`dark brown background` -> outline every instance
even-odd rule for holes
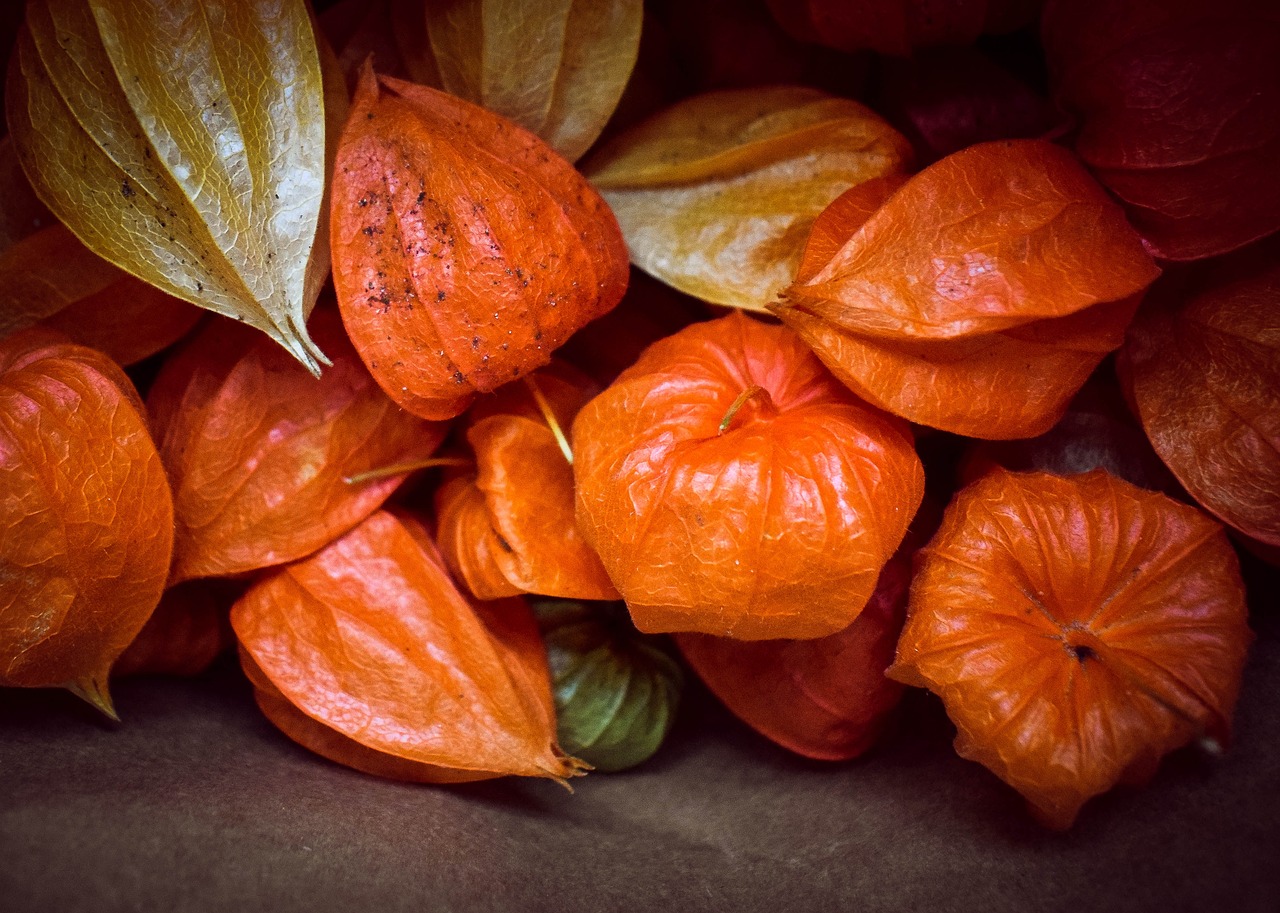
[[[982,768],[953,754],[950,725],[932,696],[912,692],[895,729],[874,754],[852,764],[828,765],[796,758],[758,738],[694,688],[667,745],[649,764],[633,772],[580,779],[572,796],[551,782],[505,780],[460,787],[426,787],[384,782],[328,763],[294,746],[260,717],[231,657],[199,680],[126,680],[115,687],[122,725],[110,726],[61,693],[0,690],[0,908],[4,913],[136,910],[544,910],[559,913],[622,909],[707,910],[1260,911],[1280,910],[1280,688],[1280,627],[1272,612],[1253,621],[1259,633],[1236,716],[1236,744],[1220,762],[1186,751],[1170,756],[1149,788],[1120,790],[1090,802],[1070,833],[1049,834],[1031,821],[1017,796]],[[1274,609],[1274,592],[1254,593],[1254,604]]]

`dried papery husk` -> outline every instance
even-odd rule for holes
[[[877,742],[900,699],[903,687],[883,674],[893,660],[898,637],[905,619],[907,590],[910,579],[910,556],[898,554],[886,564],[867,606],[847,628],[829,636],[804,640],[743,641],[697,633],[674,634],[682,655],[711,691],[742,721],[768,739],[798,754],[819,760],[847,760],[862,755]]]
[[[696,631],[745,639],[822,637],[847,627],[864,607],[881,569],[897,547],[923,496],[923,472],[906,425],[859,402],[840,385],[789,330],[738,313],[690,327],[651,346],[639,360],[579,413],[572,432],[578,525],[627,603],[637,627],[645,632]]]
[[[0,337],[37,324],[63,334],[76,343],[100,350],[120,365],[129,365],[169,347],[194,326],[203,311],[123,272],[89,250],[40,203],[21,168],[9,137],[0,142],[0,298]]]
[[[1049,429],[1104,355],[1118,347],[1143,291],[1159,272],[1121,212],[1069,153],[1041,140],[1019,140],[976,145],[942,160],[909,179],[858,225],[855,218],[839,220],[849,233],[846,243],[815,273],[802,265],[802,276],[770,310],[800,334],[839,379],[868,402],[920,424],[977,438],[1006,439],[1033,436]]]
[[[559,751],[545,654],[529,607],[517,599],[482,607],[468,601],[455,587],[425,531],[413,521],[380,511],[327,548],[260,581],[231,610],[246,671],[257,686],[259,705],[291,738],[331,759],[379,775],[426,782],[456,782],[514,774],[563,780],[581,773],[584,765]]]
[[[178,297],[260,328],[316,373],[325,357],[308,338],[304,324],[328,271],[323,201],[326,170],[326,107],[344,92],[336,67],[337,93],[329,93],[306,6],[301,0],[278,3],[132,2],[128,0],[32,0],[9,71],[5,100],[10,129],[25,172],[42,200],[94,253]]]
[[[790,282],[813,219],[840,193],[863,181],[905,169],[912,155],[908,142],[874,112],[856,102],[802,86],[773,86],[712,92],[684,100],[612,140],[588,161],[586,172],[618,217],[634,264],[681,291],[712,303],[760,311]]]
[[[1052,0],[1046,4],[1040,27],[1055,100],[1080,121],[1073,148],[1103,185],[1116,196],[1155,257],[1172,260],[1196,260],[1228,252],[1280,229],[1280,101],[1280,9],[1275,4],[1250,0],[1067,0]]]
[[[561,362],[527,376],[528,385],[511,385],[476,405],[467,422],[466,438],[476,461],[472,470],[449,470],[435,498],[441,550],[448,565],[478,599],[490,599],[521,593],[590,600],[618,599],[617,593],[597,555],[584,540],[576,525],[572,466],[561,429],[567,431],[581,406],[597,389],[591,381]]]
[[[569,161],[575,161],[592,145],[616,108],[637,60],[643,15],[642,0],[460,0],[447,4],[391,0],[394,39],[412,80],[480,105],[534,133]]]
[[[345,480],[366,471],[430,457],[444,436],[444,425],[424,421],[397,407],[374,382],[345,338],[338,314],[330,307],[316,311],[310,329],[332,357],[332,365],[318,380],[287,358],[276,347],[240,325],[221,320],[209,326],[166,362],[149,394],[149,405],[174,494],[176,530],[172,583],[199,577],[234,575],[304,557],[338,537],[380,507],[407,475],[401,473],[353,485]]]
[[[628,277],[625,244],[610,210],[573,167],[533,135],[490,112],[429,88],[377,76],[364,70],[339,153],[333,188],[334,281],[345,324],[354,344],[378,382],[397,403],[424,418],[443,419],[462,413],[480,392],[489,392],[549,362],[552,352],[581,326],[615,306],[624,293]]]
[[[1199,739],[1225,746],[1251,635],[1238,561],[1220,525],[1193,507],[1125,483],[1099,470],[1065,478],[1044,473],[1011,473],[997,468],[955,496],[936,535],[921,553],[911,588],[908,617],[889,676],[939,694],[957,728],[957,752],[988,767],[1027,798],[1036,816],[1053,828],[1069,828],[1086,800],[1122,782],[1140,783],[1150,778],[1164,754]]]
[[[1275,266],[1280,245],[1268,243],[1254,251],[1243,251],[1210,267],[1188,288],[1155,295],[1130,329],[1119,363],[1142,425],[1156,452],[1195,500],[1229,526],[1260,543],[1280,546],[1280,266]]]
[[[105,356],[45,330],[26,330],[0,342],[0,560],[0,574],[7,583],[0,590],[0,686],[67,687],[114,717],[106,684],[111,666],[141,629],[159,601],[169,567],[173,540],[173,508],[168,482],[148,429],[145,411],[127,376]]]

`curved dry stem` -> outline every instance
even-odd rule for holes
[[[573,456],[571,448],[562,428],[544,395],[532,376],[526,375],[523,379],[533,398],[554,436],[559,447],[567,462],[571,465],[573,464]]]
[[[370,470],[343,478],[344,483],[348,485],[356,485],[418,470],[445,466],[466,467],[473,465],[473,461],[465,458],[457,457],[440,457],[405,463],[395,464]]]

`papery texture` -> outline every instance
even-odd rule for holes
[[[393,0],[396,42],[412,79],[478,104],[534,133],[571,162],[590,147],[615,109],[634,67],[639,47],[643,8],[641,0],[463,0],[446,4]]]
[[[1280,229],[1280,175],[1274,165],[1280,158],[1280,6],[1255,0],[1071,0],[1047,3],[1041,24],[1056,100],[1081,121],[1074,148],[1103,184],[1124,203],[1126,212],[1156,256],[1174,260],[1199,259],[1228,251]]]
[[[655,344],[609,388],[584,407],[572,427],[578,526],[598,554],[642,632],[692,630],[747,639],[824,636],[851,624],[870,596],[881,568],[901,540],[923,494],[923,473],[905,425],[860,403],[833,379],[791,331],[738,314],[693,326]]]
[[[1132,327],[1120,358],[1140,420],[1154,449],[1190,494],[1218,518],[1251,538],[1280,546],[1280,267],[1274,264],[1275,245],[1253,257],[1227,260],[1198,286],[1155,297]]]
[[[615,139],[589,161],[586,172],[616,213],[635,264],[680,290],[713,303],[760,311],[790,282],[811,223],[823,208],[851,185],[905,168],[912,154],[906,140],[867,107],[807,87],[768,87],[707,93],[679,103]]]
[[[168,571],[173,539],[173,510],[168,483],[148,429],[142,404],[125,374],[105,356],[44,331],[29,330],[0,342],[0,579],[0,684],[19,686],[66,686],[111,712],[105,684],[110,667],[146,622],[159,600]]]
[[[793,284],[773,311],[801,335],[839,379],[871,403],[919,423],[974,437],[1001,439],[1031,436],[1049,429],[1101,358],[1120,345],[1141,293],[1159,272],[1119,210],[1069,153],[1044,141],[1024,140],[982,144],[947,157],[907,181],[860,225],[847,220],[848,240],[819,271]]]
[[[902,694],[902,686],[883,674],[893,661],[896,645],[905,617],[907,590],[910,578],[910,556],[896,556],[886,564],[867,606],[847,628],[829,636],[806,640],[767,640],[750,642],[693,633],[675,634],[675,639],[685,659],[718,698],[740,719],[770,740],[801,755],[820,760],[846,760],[863,754],[877,741]]]
[[[582,325],[616,305],[628,282],[625,246],[612,213],[575,170],[533,135],[485,110],[431,89],[375,76],[366,69],[344,134],[334,177],[332,239],[335,284],[345,324],[359,353],[390,397],[415,414],[434,419],[456,416],[481,392],[487,392],[549,362],[552,351]]]
[[[1070,826],[1084,802],[1122,782],[1143,782],[1165,754],[1203,735],[1225,743],[1251,637],[1237,559],[1220,526],[1194,508],[1120,481],[1099,470],[1067,479],[1041,473],[1016,474],[997,469],[955,496],[939,531],[921,555],[911,589],[908,619],[890,675],[906,683],[929,688],[940,696],[957,728],[956,749],[962,756],[982,763],[1023,794],[1041,819],[1057,829]]]
[[[478,599],[490,599],[521,593],[594,600],[619,598],[597,556],[581,536],[575,520],[573,469],[549,422],[566,431],[583,403],[597,390],[591,382],[562,364],[555,364],[526,378],[529,385],[510,385],[477,405],[468,421],[466,437],[475,459],[475,470],[450,472],[435,497],[441,550],[447,563]],[[535,397],[541,397],[552,416],[543,415]]]
[[[469,603],[456,589],[424,531],[411,522],[381,511],[313,557],[291,565],[254,586],[232,609],[232,620],[248,672],[258,688],[260,705],[291,737],[334,760],[378,774],[428,782],[450,782],[514,774],[562,779],[580,773],[580,766],[556,749],[554,712],[544,652],[529,607],[515,600],[483,610]]]
[[[378,508],[403,480],[404,474],[349,485],[346,479],[365,472],[429,457],[443,437],[444,427],[407,414],[383,394],[346,340],[337,314],[330,308],[317,310],[310,328],[333,359],[322,378],[314,378],[267,341],[239,326],[223,320],[211,325],[168,361],[150,392],[148,402],[165,465],[173,485],[176,527],[173,582],[204,576],[232,575],[304,557],[348,530]]]
[[[21,168],[9,137],[0,143],[0,292],[0,337],[38,323],[65,335],[75,342],[103,352],[120,365],[129,365],[168,347],[193,327],[202,312],[195,307],[121,271],[88,249],[40,203]]]
[[[324,243],[317,245],[325,180],[325,86],[307,9],[303,2],[144,2],[140,0],[32,0],[9,73],[6,101],[10,130],[25,170],[41,199],[96,253],[177,297],[250,323],[272,336],[314,372],[323,356],[307,337],[305,322],[328,268]]]

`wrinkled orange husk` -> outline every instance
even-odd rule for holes
[[[512,600],[486,608],[472,604],[457,590],[424,530],[414,522],[381,511],[329,547],[260,581],[232,609],[232,622],[263,710],[291,737],[337,762],[382,775],[427,782],[450,782],[513,774],[564,779],[583,772],[580,762],[562,755],[555,743],[555,718],[545,654],[532,614],[522,601]]]
[[[982,144],[949,156],[907,181],[859,226],[855,207],[840,220],[851,235],[819,271],[802,265],[800,279],[771,310],[797,331],[841,381],[873,404],[918,423],[974,437],[1004,439],[1033,436],[1051,428],[1100,359],[1120,345],[1143,290],[1159,272],[1119,209],[1068,153],[1048,143],[1028,140]]]
[[[364,70],[339,151],[332,192],[332,245],[334,281],[345,325],[357,350],[388,395],[407,410],[428,419],[446,419],[461,413],[479,392],[488,392],[549,362],[552,352],[581,326],[615,306],[625,291],[628,274],[626,246],[611,211],[580,175],[535,136],[483,109],[431,89],[375,75]]]
[[[849,239],[909,178],[907,174],[890,174],[856,184],[840,195],[818,215],[811,228],[797,268],[795,280],[797,284],[807,283],[823,269],[839,252]]]
[[[583,539],[574,517],[573,470],[546,419],[535,405],[530,391],[515,384],[479,405],[466,435],[476,459],[476,471],[449,478],[437,493],[436,502],[441,550],[448,565],[480,600],[526,592],[570,599],[613,600],[620,598],[594,551]],[[555,362],[552,367],[529,376],[562,428],[568,429],[579,408],[595,389],[589,381]]]
[[[828,637],[806,640],[772,640],[749,642],[692,633],[675,634],[675,639],[685,659],[715,695],[739,718],[768,739],[798,754],[819,760],[847,760],[865,753],[878,740],[903,691],[901,684],[886,678],[883,671],[891,664],[905,615],[907,590],[910,578],[910,555],[898,555],[886,564],[870,601],[849,627]]]
[[[339,318],[331,308],[317,309],[309,330],[334,362],[317,380],[272,343],[227,320],[216,320],[166,363],[150,393],[148,403],[173,489],[177,530],[171,583],[199,577],[232,575],[301,558],[337,538],[380,507],[405,477],[401,474],[351,485],[345,479],[367,471],[428,458],[444,436],[444,425],[426,422],[398,408],[376,385],[344,337]]]
[[[906,426],[861,404],[837,383],[791,331],[737,314],[691,327],[655,344],[607,390],[584,407],[572,427],[578,525],[627,602],[636,626],[646,632],[695,631],[744,639],[821,637],[848,627],[867,602],[882,567],[898,545],[923,495],[923,473]],[[762,389],[741,402],[722,435],[719,428],[738,398],[755,385]]]
[[[28,329],[0,344],[0,573],[0,684],[15,686],[63,686],[75,691],[113,716],[106,685],[109,668],[143,626],[160,599],[173,548],[173,509],[169,487],[136,392],[120,368],[97,351],[70,344],[53,332]]]
[[[227,617],[227,605],[219,604],[205,582],[192,582],[167,589],[154,612],[137,636],[116,662],[111,671],[112,678],[139,675],[195,676],[205,671],[234,641]]]
[[[1252,540],[1280,547],[1280,270],[1273,258],[1280,247],[1260,248],[1256,258],[1243,254],[1220,262],[1219,272],[1180,300],[1154,299],[1131,328],[1119,362],[1143,426],[1157,453],[1190,494],[1211,513]]]
[[[1145,782],[1165,754],[1200,737],[1226,742],[1251,634],[1237,559],[1220,525],[1193,508],[1125,483],[1101,471],[1065,478],[1043,473],[1018,474],[996,469],[956,495],[937,534],[920,556],[910,595],[909,614],[889,676],[938,693],[958,731],[955,748],[962,756],[982,763],[1028,798],[1036,815],[1053,828],[1070,827],[1084,802],[1122,782]]]

